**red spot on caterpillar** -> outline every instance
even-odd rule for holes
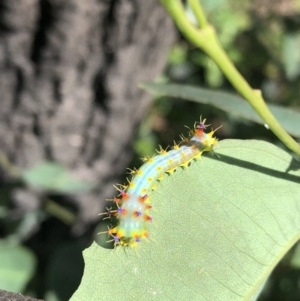
[[[127,198],[128,198],[128,196],[125,190],[121,190],[120,193],[121,195],[123,200]]]
[[[144,221],[152,221],[152,217],[148,215],[145,215],[144,219],[146,220]]]
[[[114,196],[113,202],[116,204],[120,204],[121,203],[121,199],[119,199],[115,197]]]
[[[144,196],[139,197],[139,201],[142,203],[143,203],[148,199],[148,195],[144,195]]]

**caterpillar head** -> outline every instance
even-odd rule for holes
[[[205,133],[205,129],[210,125],[205,125],[206,119],[202,120],[204,121],[200,120],[200,122],[195,123],[194,128],[192,131],[192,135],[193,137],[189,140],[192,144],[196,145],[196,147],[202,151],[212,151],[214,145],[218,143],[218,141],[214,136],[214,134],[217,129],[210,132],[209,133]]]

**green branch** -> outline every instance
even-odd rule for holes
[[[204,13],[199,3],[199,0],[188,0],[190,7],[191,7],[198,22],[200,27],[203,28],[207,27],[208,26],[208,22],[207,21]]]
[[[227,78],[239,93],[244,97],[277,137],[291,150],[300,156],[300,146],[282,127],[268,108],[261,94],[261,91],[252,89],[248,83],[239,72],[233,64],[220,44],[217,37],[214,29],[207,21],[198,0],[189,0],[190,5],[201,28],[194,27],[187,18],[182,2],[179,0],[161,0],[162,3],[183,35],[193,44],[203,50],[219,67]]]

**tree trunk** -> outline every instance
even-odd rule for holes
[[[32,297],[23,296],[20,294],[7,292],[0,289],[0,301],[44,301],[40,299],[30,298]]]
[[[0,5],[0,75],[1,97],[0,122],[0,141],[1,149],[18,168],[26,169],[44,160],[51,160],[61,163],[79,177],[97,183],[97,189],[93,193],[72,199],[79,208],[79,224],[83,225],[97,219],[97,214],[103,209],[105,199],[114,195],[113,185],[119,175],[123,173],[130,159],[131,143],[135,129],[145,114],[150,102],[150,96],[138,88],[138,84],[145,81],[153,80],[163,69],[169,48],[175,37],[171,22],[158,1],[132,0],[1,0]]]

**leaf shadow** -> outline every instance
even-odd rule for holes
[[[287,169],[286,168],[286,172],[293,171],[295,171],[300,170],[300,156],[299,158],[297,157],[293,157]]]
[[[300,176],[293,175],[288,173],[291,169],[287,168],[285,172],[283,172],[270,168],[259,165],[258,164],[236,158],[215,152],[216,156],[212,156],[208,154],[203,155],[207,158],[214,160],[222,161],[224,163],[240,167],[246,169],[251,170],[268,175],[269,176],[274,177],[293,182],[300,184]]]

